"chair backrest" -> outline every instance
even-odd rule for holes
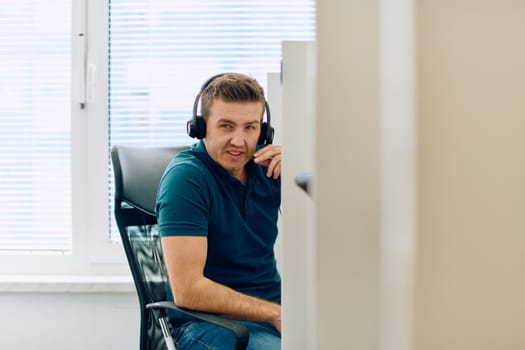
[[[188,147],[154,147],[145,148],[121,146],[113,146],[111,153],[115,179],[115,217],[129,266],[131,270],[138,295],[141,313],[140,340],[140,350],[147,350],[166,349],[161,329],[156,321],[158,316],[151,313],[163,312],[158,310],[146,310],[146,304],[166,300],[166,294],[168,281],[167,274],[163,260],[155,213],[156,194],[160,179],[170,161],[181,151]]]

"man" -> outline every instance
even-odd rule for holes
[[[277,221],[280,199],[281,146],[269,144],[274,131],[268,123],[262,123],[266,105],[263,88],[252,78],[239,74],[228,73],[212,78],[206,83],[195,102],[193,119],[189,123],[189,134],[202,140],[177,156],[167,168],[160,185],[157,200],[157,214],[163,251],[175,303],[181,307],[219,314],[244,323],[250,331],[249,350],[280,349],[281,315],[281,281],[277,268],[273,249],[277,234]],[[232,334],[207,322],[180,320],[172,317],[171,322],[176,326],[175,341],[178,349],[232,349]],[[196,116],[197,104],[200,98],[202,116]]]

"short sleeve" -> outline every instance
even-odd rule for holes
[[[160,236],[207,236],[208,232],[208,226],[211,203],[206,177],[198,166],[189,162],[183,162],[181,163],[172,163],[168,168],[164,174],[159,185],[157,196],[157,203],[156,207],[159,232]]]

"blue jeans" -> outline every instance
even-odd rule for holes
[[[178,327],[174,332],[174,339],[177,350],[233,350],[234,337],[231,332],[220,327],[203,321],[189,321]],[[272,325],[259,322],[237,321],[247,326],[250,335],[247,350],[281,350],[281,338],[280,334]]]

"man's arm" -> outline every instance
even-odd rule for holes
[[[166,265],[175,302],[180,307],[219,314],[229,318],[272,323],[280,333],[281,329],[281,307],[277,304],[240,293],[228,287],[206,278],[203,273],[207,255],[207,238],[191,236],[167,236],[161,240]]]

